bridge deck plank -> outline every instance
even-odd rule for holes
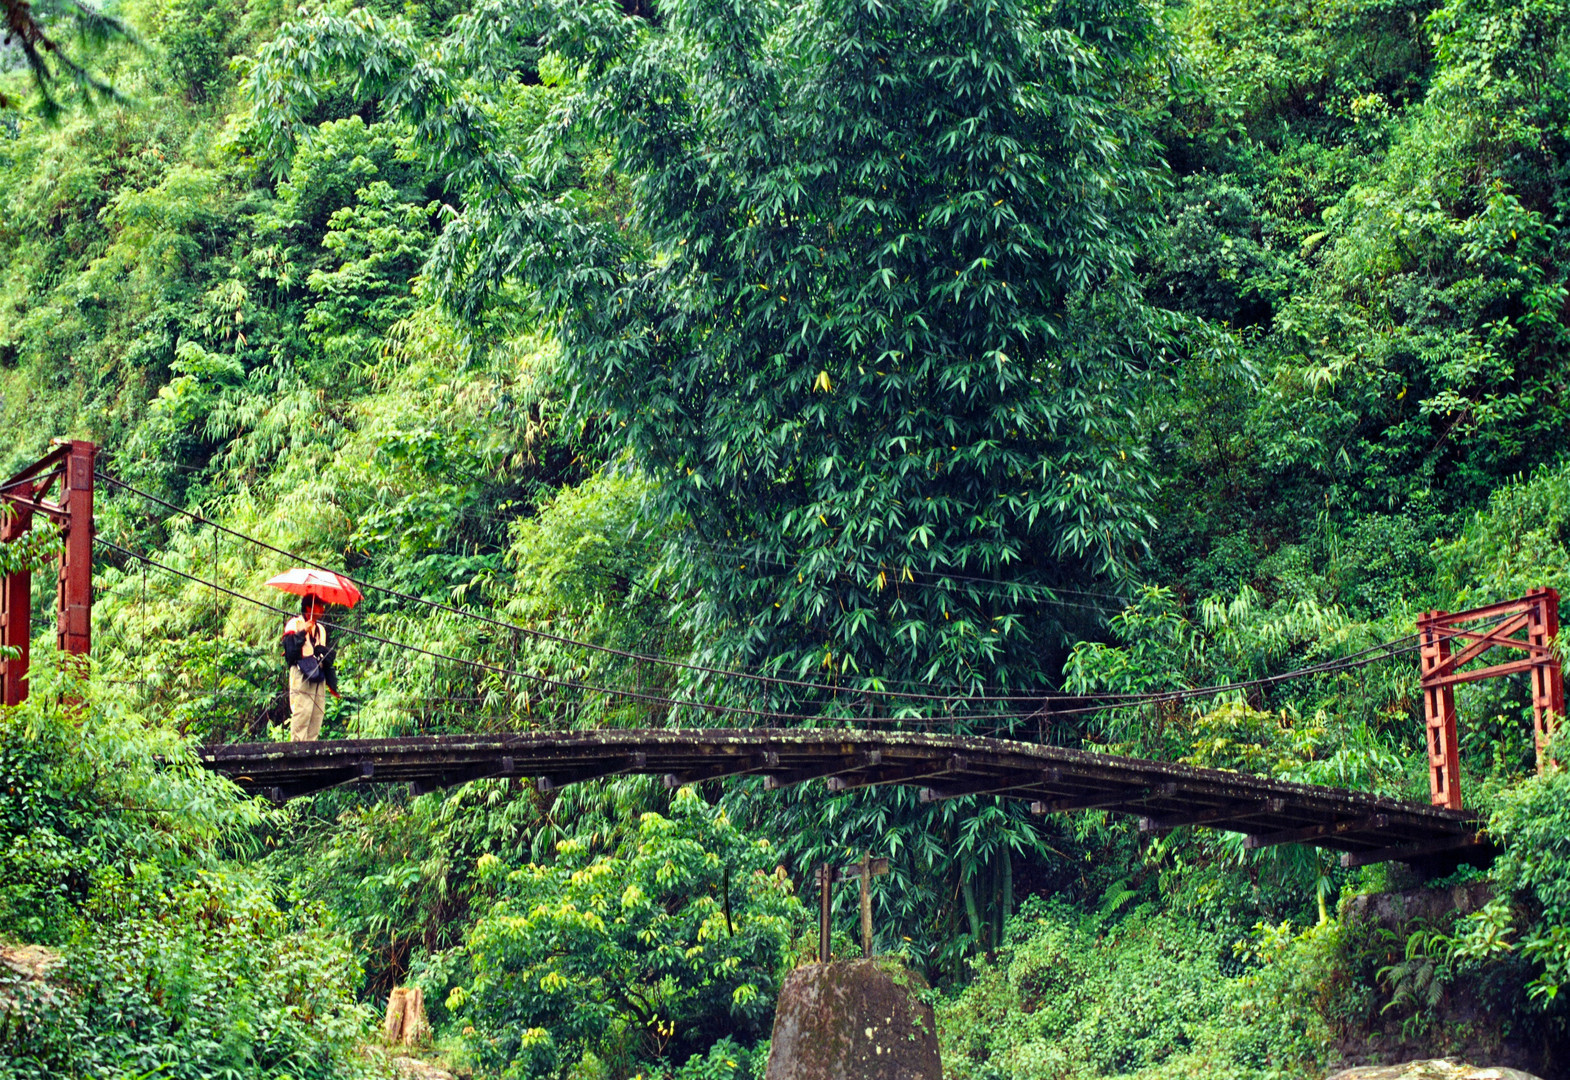
[[[823,779],[838,791],[887,783],[929,788],[941,797],[977,790],[1065,809],[1095,804],[1160,821],[1194,818],[1200,827],[1230,828],[1273,839],[1292,835],[1366,859],[1386,852],[1467,842],[1480,826],[1474,814],[1351,791],[1284,782],[1250,775],[989,738],[845,729],[597,729],[286,743],[215,744],[200,751],[203,766],[231,777],[242,789],[284,798],[344,783],[412,783],[426,790],[488,773],[547,779],[551,788],[595,776],[634,773],[688,777],[749,775],[771,777],[771,787]],[[1244,803],[1254,811],[1241,820],[1226,820],[1225,808]]]

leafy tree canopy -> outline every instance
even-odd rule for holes
[[[439,237],[429,274],[440,295],[462,312],[476,312],[522,282],[558,330],[577,410],[655,479],[653,517],[691,523],[666,558],[696,600],[687,610],[702,656],[874,688],[906,679],[955,687],[1044,685],[1067,622],[1054,587],[1123,571],[1149,526],[1147,473],[1132,421],[1143,376],[1171,328],[1141,302],[1130,273],[1157,178],[1138,124],[1120,97],[1154,49],[1155,29],[1140,4],[822,0],[794,6],[677,0],[648,22],[610,4],[483,4],[442,41],[421,47],[410,26],[362,12],[318,17],[284,32],[259,58],[250,86],[264,143],[285,151],[330,70],[353,71],[356,97],[377,97],[414,123],[420,142],[464,189],[465,210]],[[519,74],[545,77],[549,122],[519,104]],[[604,184],[564,186],[591,172]]]
[[[50,120],[57,118],[63,106],[57,92],[63,82],[76,97],[88,104],[117,100],[119,96],[113,86],[91,68],[91,58],[110,42],[131,37],[127,27],[120,21],[76,0],[3,0],[3,44],[18,50],[31,76],[41,115]],[[0,85],[0,112],[19,109],[24,101],[9,89]]]
[[[621,1044],[634,1056],[652,1056],[710,1045],[719,1034],[760,1034],[768,1028],[773,1001],[806,915],[768,842],[744,836],[721,809],[708,805],[689,787],[677,794],[669,817],[645,812],[614,851],[597,851],[589,836],[561,841],[554,863],[511,870],[493,855],[480,856],[479,872],[502,892],[491,911],[476,922],[467,940],[474,980],[448,999],[482,1033],[477,1041],[485,1065],[508,1068],[507,1075],[559,1075],[589,1047]]]

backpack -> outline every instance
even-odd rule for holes
[[[325,679],[326,673],[318,657],[314,655],[302,655],[297,665],[302,675],[309,683],[320,683]]]
[[[308,682],[314,684],[322,682],[326,677],[324,659],[328,650],[323,649],[315,655],[307,655],[302,652],[294,663],[299,669],[303,678]],[[289,661],[289,650],[285,647],[285,659]],[[313,646],[313,653],[318,651]]]

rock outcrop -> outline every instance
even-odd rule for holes
[[[0,943],[0,1018],[4,1018],[7,1014],[24,1010],[31,1006],[46,1006],[54,1003],[59,991],[49,980],[52,973],[64,964],[62,956],[54,950],[38,945]]]
[[[396,1076],[401,1080],[455,1080],[454,1074],[440,1067],[419,1059],[406,1056],[396,1056],[391,1059],[390,1064]]]
[[[1343,917],[1351,924],[1369,924],[1394,929],[1403,929],[1416,922],[1436,926],[1448,926],[1457,917],[1468,915],[1484,907],[1494,896],[1493,883],[1488,881],[1477,881],[1442,889],[1418,888],[1403,891],[1358,895],[1344,901],[1342,909]]]
[[[1450,1059],[1411,1060],[1402,1064],[1361,1066],[1340,1071],[1332,1075],[1328,1080],[1538,1080],[1532,1074],[1511,1068],[1474,1066]]]
[[[1498,991],[1479,976],[1463,971],[1445,985],[1439,1000],[1423,1004],[1421,1018],[1415,1018],[1412,1005],[1383,1009],[1383,999],[1370,1001],[1362,1012],[1344,1017],[1332,1048],[1347,1066],[1370,1067],[1366,1063],[1411,1062],[1409,1067],[1378,1064],[1377,1068],[1418,1068],[1426,1062],[1434,1062],[1429,1073],[1411,1073],[1431,1080],[1452,1075],[1438,1070],[1470,1061],[1492,1062],[1508,1080],[1534,1075],[1562,1078],[1566,1076],[1538,1017],[1516,1017],[1513,1023],[1501,1024],[1495,997]],[[1457,920],[1482,909],[1494,898],[1493,882],[1481,880],[1441,888],[1423,887],[1348,897],[1340,903],[1344,951],[1375,968],[1401,960],[1408,937],[1418,929],[1454,933]]]
[[[917,995],[927,986],[920,976],[887,959],[869,959],[839,963],[802,965],[790,973],[779,996],[765,1080],[942,1080],[934,1010]]]

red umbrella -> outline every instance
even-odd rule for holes
[[[267,580],[266,585],[297,595],[314,595],[329,603],[353,608],[362,598],[362,593],[351,580],[335,572],[310,568],[294,568]]]

